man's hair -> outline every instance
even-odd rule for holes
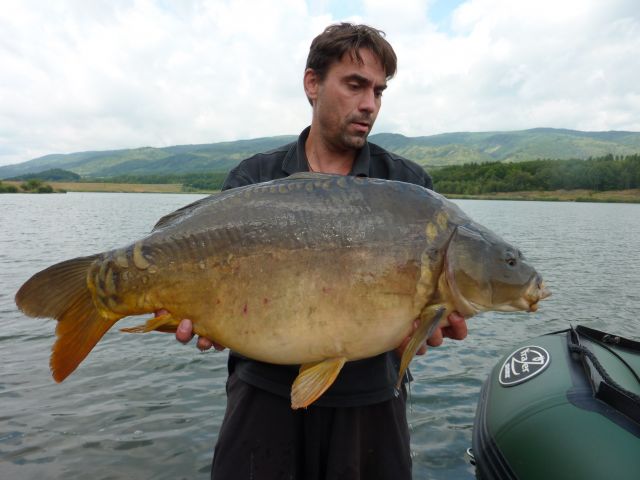
[[[332,64],[341,60],[345,53],[350,53],[355,60],[362,63],[362,58],[359,53],[360,48],[369,49],[380,61],[385,72],[386,80],[390,79],[395,75],[397,67],[397,58],[393,48],[385,38],[385,32],[366,25],[356,25],[349,23],[341,23],[328,26],[325,30],[312,41],[305,68],[310,68],[315,71],[321,81],[325,79],[327,72]]]

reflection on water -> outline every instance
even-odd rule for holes
[[[52,381],[47,367],[55,322],[25,318],[16,309],[12,299],[18,287],[33,273],[60,260],[122,246],[148,232],[159,217],[202,196],[184,195],[71,193],[64,195],[0,195],[0,428],[0,478],[128,479],[133,478],[207,478],[213,447],[225,407],[226,354],[200,353],[191,345],[186,347],[161,334],[138,336],[109,331],[75,374],[59,385]],[[471,442],[471,429],[480,387],[498,357],[513,343],[578,323],[636,338],[636,314],[640,309],[640,205],[529,202],[457,201],[470,216],[518,246],[541,273],[553,293],[536,314],[485,313],[469,321],[470,334],[466,342],[449,342],[412,363],[414,378],[410,415],[415,478],[472,478],[463,453]],[[135,325],[140,319],[128,319],[120,323]]]

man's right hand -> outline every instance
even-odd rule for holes
[[[180,322],[176,332],[176,339],[182,343],[185,344],[191,341],[194,336],[192,322],[188,319],[184,319]],[[202,351],[210,350],[213,346],[216,350],[221,351],[225,349],[225,347],[210,340],[204,337],[199,336],[196,343],[197,348]]]
[[[177,340],[184,344],[189,343],[194,337],[192,321],[188,319],[183,319],[178,325],[175,336]],[[216,350],[221,351],[227,348],[204,337],[198,337],[196,345],[199,350],[204,351],[211,349],[213,346]],[[169,312],[165,310],[160,310],[155,313],[155,317]]]

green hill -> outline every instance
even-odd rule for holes
[[[53,181],[75,181],[80,180],[81,176],[73,172],[58,168],[56,168],[34,173],[25,174],[10,178],[5,179],[7,180],[12,181],[40,180]]]
[[[517,162],[544,158],[561,159],[583,159],[611,154],[616,155],[626,155],[640,152],[640,132],[586,132],[570,130],[543,128],[522,131],[469,133],[464,132],[412,138],[394,134],[380,134],[372,137],[371,141],[424,165],[457,165],[473,162],[479,163],[490,162]]]
[[[588,132],[560,129],[538,128],[529,130],[505,132],[463,132],[417,137],[406,137],[402,135],[385,133],[372,135],[370,141],[415,161],[423,166],[444,166],[468,163],[503,162],[519,162],[544,158],[559,159],[583,159],[608,155],[632,155],[640,152],[640,133],[619,131],[601,132]],[[270,150],[293,140],[297,137],[291,135],[197,145],[184,145],[161,148],[145,147],[133,149],[98,151],[48,155],[19,164],[0,167],[0,178],[15,177],[57,168],[67,170],[86,178],[100,178],[129,175],[180,174],[207,172],[226,172],[243,159],[255,153]]]

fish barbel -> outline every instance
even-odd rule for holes
[[[412,331],[415,318],[420,322],[402,357],[400,371],[401,379],[417,349],[439,321],[455,309],[467,318],[483,311],[536,311],[538,302],[549,295],[540,276],[524,259],[520,251],[469,218],[453,203],[428,189],[398,181],[304,173],[283,179],[232,189],[198,201],[162,218],[149,235],[123,248],[61,262],[33,275],[16,293],[16,304],[28,316],[54,318],[58,321],[50,365],[54,379],[60,382],[76,369],[103,335],[121,318],[164,310],[169,312],[125,332],[165,331],[174,333],[181,318],[192,319],[194,332],[255,360],[277,364],[302,365],[292,388],[292,408],[308,407],[333,383],[345,362],[370,357],[395,349]]]

